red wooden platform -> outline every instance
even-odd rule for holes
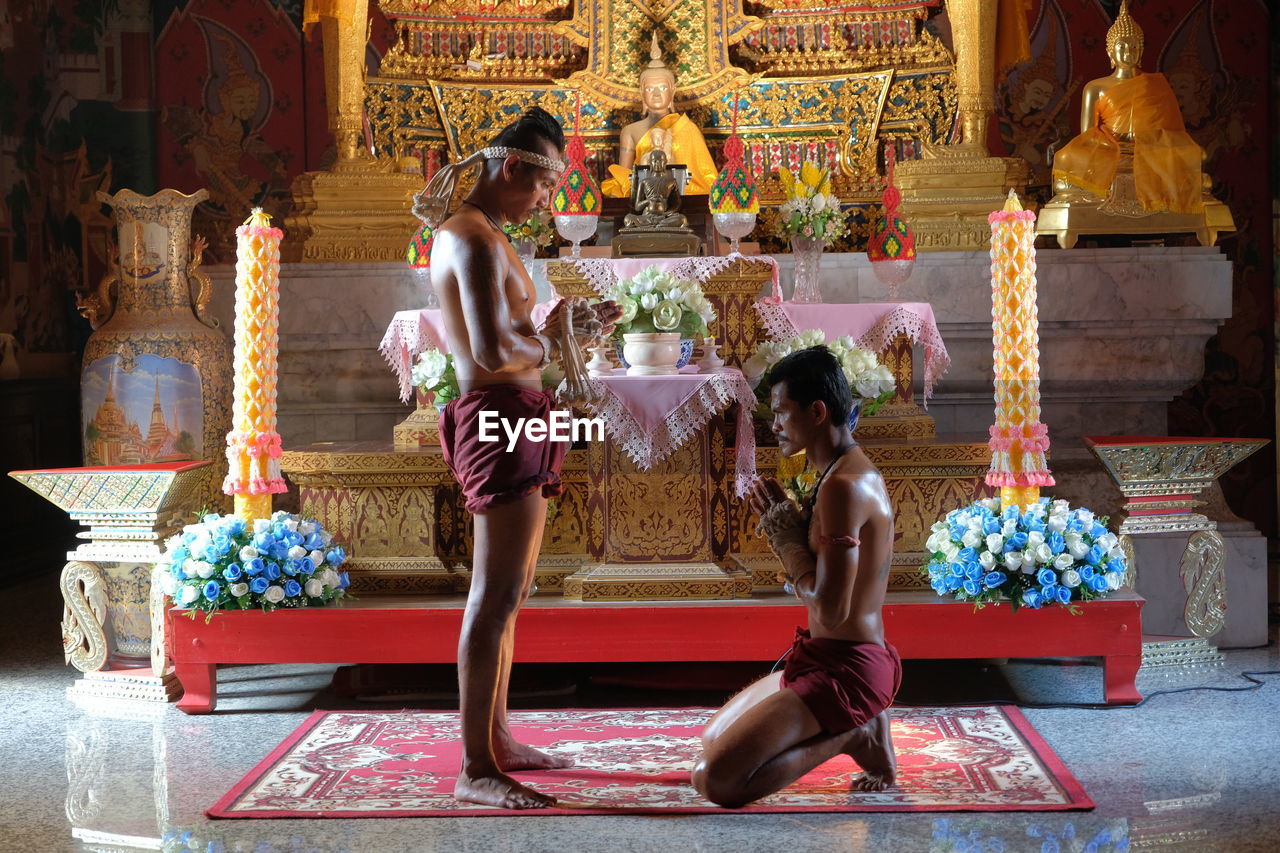
[[[218,612],[206,625],[202,612],[193,621],[180,610],[169,611],[166,642],[185,693],[177,706],[187,713],[207,713],[216,706],[216,664],[270,663],[454,663],[464,603],[462,597],[369,596],[347,606],[298,610]],[[518,619],[516,662],[759,661],[775,659],[786,647],[806,613],[794,600],[781,594],[748,600],[677,603],[579,603],[551,597],[530,599]],[[1057,607],[1013,613],[1007,605],[974,611],[971,605],[941,600],[930,591],[889,593],[884,610],[887,637],[905,659],[1103,657],[1105,700],[1113,704],[1134,704],[1141,699],[1134,682],[1141,659],[1141,597],[1129,591],[1079,606],[1079,616]]]

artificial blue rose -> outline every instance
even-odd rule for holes
[[[296,561],[298,565],[298,571],[300,574],[307,575],[313,574],[316,568],[313,560],[309,557],[304,557]]]
[[[953,541],[958,542],[962,539],[964,534],[967,530],[967,527],[956,525],[952,525],[949,530],[950,537]]]
[[[1001,532],[1002,526],[999,519],[992,518],[986,520],[983,524],[983,532],[988,535]]]
[[[318,531],[310,534],[303,541],[303,546],[309,551],[314,550],[318,550],[324,546],[323,538]]]
[[[1047,585],[1042,585],[1039,589],[1041,595],[1046,603],[1052,603],[1056,598],[1057,584],[1049,584]]]
[[[929,582],[931,586],[937,594],[942,595],[946,594],[947,590],[947,583],[944,577],[936,576]]]
[[[294,560],[289,560],[284,563],[283,568],[284,574],[290,577],[293,577],[297,575],[299,571],[298,561]]]
[[[1059,533],[1055,531],[1046,538],[1046,543],[1048,544],[1051,551],[1055,555],[1063,553],[1066,548],[1065,538]]]
[[[241,536],[245,534],[247,530],[247,524],[245,520],[237,516],[233,518],[228,527],[229,533],[233,536]]]
[[[1045,532],[1046,528],[1044,520],[1038,517],[1030,517],[1024,516],[1022,525],[1027,532]]]
[[[276,539],[268,533],[258,533],[253,538],[252,543],[255,548],[261,552],[269,551]]]
[[[1084,523],[1074,516],[1068,520],[1067,526],[1067,530],[1080,532],[1084,532]]]
[[[1110,559],[1105,568],[1107,572],[1122,573],[1127,570],[1127,564],[1123,558],[1117,558]]]
[[[1104,535],[1108,532],[1106,527],[1099,522],[1095,521],[1089,531],[1090,536],[1095,539]]]
[[[963,585],[965,593],[971,596],[975,596],[979,594],[980,590],[979,583],[975,580],[966,580]]]
[[[261,558],[255,557],[247,562],[244,566],[245,573],[251,576],[256,576],[265,571],[265,563]]]
[[[989,589],[1000,586],[1006,580],[1006,576],[1000,572],[990,572],[983,579],[985,586]]]
[[[1085,582],[1093,592],[1103,592],[1107,590],[1107,584],[1103,576],[1096,574]]]
[[[1099,544],[1094,544],[1086,555],[1086,562],[1091,565],[1095,566],[1099,565],[1106,553],[1104,549]]]
[[[1026,532],[1018,531],[1006,538],[1003,551],[1007,552],[1012,551],[1022,551],[1025,547],[1028,540]]]
[[[1086,565],[1079,569],[1079,573],[1082,581],[1087,583],[1089,580],[1095,576],[1095,569],[1091,566]]]
[[[948,592],[953,592],[959,589],[963,581],[963,577],[956,575],[951,575],[946,578]]]
[[[283,584],[285,595],[292,598],[300,595],[302,588],[300,584],[296,580],[290,579]]]
[[[181,565],[190,557],[189,549],[180,545],[168,552],[168,557],[172,564]]]
[[[219,597],[222,587],[217,581],[210,580],[205,586],[203,590],[203,594],[206,599],[213,601]]]
[[[250,591],[257,594],[263,594],[271,584],[264,576],[259,576],[252,579],[250,583]]]
[[[1042,568],[1037,574],[1037,581],[1043,586],[1051,586],[1056,583],[1057,577],[1056,573],[1051,568]]]
[[[349,574],[346,572],[339,572],[339,587],[344,590],[348,588],[350,584]]]
[[[978,581],[983,577],[984,569],[979,563],[974,562],[972,563],[967,563],[965,567],[965,575],[969,580]]]
[[[962,578],[964,577],[965,569],[964,563],[956,562],[952,562],[949,566],[949,570],[951,575]]]
[[[207,524],[213,524],[221,520],[221,515],[214,513],[204,515],[201,519],[201,522]]]
[[[1058,601],[1063,604],[1069,603],[1071,599],[1071,590],[1064,586],[1057,586],[1055,589],[1056,596]]]
[[[1009,505],[1004,507],[1001,516],[1001,520],[1015,520],[1019,518],[1020,514],[1020,509],[1018,505],[1014,504]],[[992,533],[996,531],[988,531]]]
[[[268,552],[273,559],[284,561],[283,560],[287,559],[290,546],[284,540],[277,540],[271,547]]]
[[[336,546],[327,552],[326,557],[326,562],[332,566],[336,567],[341,565],[345,561],[346,557],[344,549],[340,546]]]
[[[243,573],[241,566],[236,563],[231,563],[223,570],[222,574],[225,579],[230,582],[236,582],[242,577]]]
[[[1038,609],[1042,603],[1042,598],[1037,590],[1033,589],[1028,589],[1023,591],[1022,596],[1022,600],[1023,604],[1034,609]]]
[[[967,564],[979,561],[979,553],[975,548],[967,547],[960,550],[956,558],[961,562]]]
[[[274,562],[267,562],[265,569],[265,576],[268,580],[273,581],[279,579],[281,576],[281,570],[279,565]]]

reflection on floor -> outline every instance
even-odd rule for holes
[[[676,817],[582,817],[209,821],[202,812],[316,708],[451,707],[448,671],[345,671],[333,686],[334,666],[237,667],[220,671],[219,712],[205,717],[186,717],[171,707],[81,709],[66,697],[76,672],[63,665],[57,636],[61,605],[53,577],[43,577],[4,589],[5,616],[0,626],[0,790],[6,792],[0,851],[165,849],[175,851],[537,851],[775,851],[1007,851],[1094,851],[1150,849],[1189,851],[1271,851],[1280,830],[1280,677],[1251,692],[1192,692],[1157,696],[1138,709],[1028,709],[1027,716],[1099,804],[1090,813],[721,815]],[[901,704],[1018,700],[1035,703],[1100,701],[1102,680],[1096,662],[1014,662],[1006,664],[908,662]],[[672,682],[670,670],[644,669],[597,671],[576,667],[527,669],[519,674],[527,690],[514,707],[630,707],[716,704],[759,668],[750,666],[693,676],[704,689],[656,690],[637,686]],[[1143,693],[1193,685],[1242,686],[1239,671],[1280,669],[1274,634],[1270,648],[1228,652],[1223,669],[1141,675]]]

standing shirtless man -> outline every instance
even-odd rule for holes
[[[784,457],[802,451],[822,474],[815,489],[812,508],[796,506],[773,479],[755,484],[750,500],[796,594],[808,611],[809,630],[799,629],[783,673],[764,676],[735,697],[710,720],[703,734],[703,755],[692,775],[693,784],[707,799],[726,807],[738,807],[780,790],[830,758],[842,753],[850,755],[864,772],[852,782],[856,789],[874,792],[894,783],[896,766],[886,710],[900,684],[900,662],[896,651],[885,642],[881,611],[888,579],[894,527],[892,510],[882,476],[852,438],[847,420],[854,400],[837,358],[821,345],[791,354],[770,370],[772,427]]]
[[[463,757],[455,792],[457,799],[503,808],[537,808],[552,805],[555,799],[516,782],[505,771],[564,767],[570,762],[515,742],[508,726],[506,708],[517,612],[530,592],[545,525],[548,498],[561,494],[560,470],[568,447],[566,441],[530,441],[523,429],[518,444],[508,452],[506,442],[481,440],[480,413],[495,412],[514,428],[518,419],[548,421],[555,400],[541,388],[541,368],[557,357],[564,315],[571,313],[576,342],[583,346],[596,335],[607,334],[620,309],[607,302],[592,308],[580,300],[558,303],[539,333],[529,315],[536,302],[535,287],[500,227],[505,223],[522,222],[548,202],[562,170],[563,130],[552,116],[536,106],[498,134],[486,149],[475,187],[456,212],[436,230],[431,255],[432,280],[441,305],[449,345],[462,394],[440,416],[442,455],[462,487],[466,508],[475,518],[472,578],[458,650]]]

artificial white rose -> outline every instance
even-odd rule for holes
[[[301,546],[293,546],[288,550],[287,555],[288,559],[294,560],[298,560],[306,556],[307,556],[307,550]]]
[[[305,594],[310,597],[322,597],[324,590],[324,586],[321,581],[313,577],[313,578],[307,581],[304,587]]]
[[[664,295],[666,299],[670,300],[678,304],[685,302],[686,293],[681,287],[674,287],[665,291]]]
[[[324,554],[319,550],[313,550],[307,555],[312,561],[313,565],[318,568],[320,566],[324,563]]]
[[[949,529],[946,520],[940,520],[933,523],[930,528],[931,532],[945,531]]]
[[[171,597],[174,595],[178,587],[178,580],[171,573],[166,571],[162,574],[160,582],[161,589],[164,594]]]
[[[1070,588],[1074,588],[1080,585],[1081,578],[1078,572],[1073,569],[1065,570],[1060,579],[1063,586]]]
[[[278,603],[286,597],[284,590],[280,585],[270,585],[263,594],[263,598],[272,603]]]
[[[1065,531],[1068,522],[1066,516],[1051,516],[1046,522],[1046,527],[1049,532],[1061,532]]]
[[[628,289],[629,295],[636,297],[639,297],[648,292],[650,289],[648,285],[642,282],[633,280]]]
[[[1040,565],[1049,565],[1053,563],[1055,556],[1049,546],[1044,542],[1035,547],[1033,554],[1036,563]]]
[[[1100,545],[1105,551],[1109,551],[1116,547],[1118,543],[1118,537],[1110,531],[1095,539],[1095,544]]]
[[[1001,509],[1001,502],[999,498],[988,498],[977,501],[977,503],[989,511],[993,513],[999,512]]]
[[[298,528],[299,522],[295,518],[290,518],[283,521],[283,526],[291,532],[296,532]]]
[[[826,335],[821,329],[811,329],[801,332],[800,336],[801,345],[806,348],[819,345],[825,343]]]
[[[196,601],[200,594],[200,590],[195,587],[190,585],[186,585],[179,590],[178,599],[179,603],[183,605],[189,605]]]
[[[769,366],[765,360],[759,356],[753,355],[743,363],[742,368],[745,375],[753,387],[757,386]]]
[[[189,558],[183,562],[182,571],[184,578],[193,578],[197,577],[197,570],[198,562],[193,558]]]
[[[994,533],[986,536],[985,542],[988,550],[995,553],[1000,553],[1004,546],[1004,536],[998,533]]]
[[[965,547],[977,548],[982,542],[983,538],[981,531],[970,529],[965,532],[961,539],[962,543]]]
[[[641,294],[640,299],[641,308],[646,311],[652,311],[657,305],[660,300],[659,294],[651,292]]]
[[[1117,545],[1107,552],[1108,560],[1123,559],[1124,557],[1124,553],[1123,548]]]
[[[1014,519],[1008,519],[1004,521],[1001,531],[1002,534],[1007,538],[1013,535],[1017,530],[1017,521]]]
[[[1067,544],[1067,551],[1071,557],[1077,560],[1084,559],[1090,551],[1090,546],[1082,541],[1078,541]]]
[[[338,573],[331,568],[326,568],[321,577],[323,584],[327,587],[333,587],[338,585],[340,580]]]
[[[1027,545],[1029,549],[1037,547],[1045,543],[1045,537],[1043,533],[1039,531],[1032,531],[1028,533],[1028,541]]]
[[[990,571],[996,566],[996,555],[991,551],[983,551],[979,557],[979,564],[983,567],[985,571]]]
[[[855,389],[856,395],[865,399],[874,399],[879,397],[881,384],[879,380],[873,375],[855,382]]]
[[[1011,551],[1004,554],[1004,564],[1006,569],[1010,571],[1016,571],[1024,564],[1024,556],[1022,551]]]
[[[232,597],[239,598],[249,593],[249,584],[242,582],[238,583],[234,583],[229,585],[228,589]]]
[[[1104,574],[1108,589],[1113,591],[1120,589],[1123,579],[1123,573],[1117,572],[1109,572]]]
[[[239,557],[242,562],[246,562],[260,556],[259,551],[254,547],[250,545],[246,545],[239,550]]]
[[[305,537],[316,531],[317,525],[314,521],[307,520],[299,523],[298,532]]]
[[[981,531],[983,528],[983,520],[981,517],[971,516],[965,523],[969,530]]]
[[[212,577],[216,570],[214,566],[206,561],[198,561],[195,566],[197,575],[202,579],[206,580]]]
[[[411,377],[414,384],[420,386],[431,386],[438,383],[448,368],[448,357],[437,349],[431,348],[420,353],[412,368]]]
[[[1063,533],[1064,541],[1069,545],[1075,542],[1083,541],[1083,535],[1078,531],[1068,530]]]
[[[945,528],[933,532],[926,541],[926,548],[929,553],[934,553],[942,551],[943,547],[951,541],[949,534]]]
[[[260,534],[268,532],[271,530],[271,520],[259,518],[254,520],[253,530],[255,534]]]
[[[1085,509],[1078,509],[1076,512],[1077,517],[1083,524],[1087,528],[1091,526],[1095,520],[1095,515],[1091,510]]]
[[[1069,554],[1063,553],[1056,556],[1053,563],[1053,567],[1059,571],[1064,571],[1069,568],[1074,564],[1074,558]]]
[[[1069,511],[1069,501],[1062,499],[1057,499],[1052,501],[1053,512],[1064,513]]]

